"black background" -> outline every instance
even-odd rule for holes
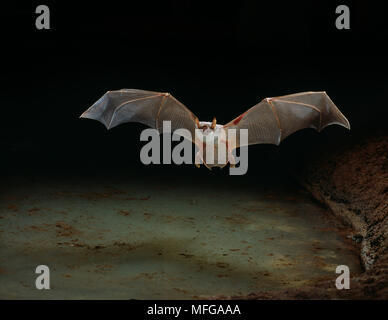
[[[387,51],[384,45],[387,40],[387,5],[379,2],[353,1],[287,2],[250,0],[226,2],[183,0],[165,1],[136,1],[91,3],[87,5],[69,1],[47,4],[51,12],[51,30],[39,30],[35,29],[35,9],[40,3],[2,4],[1,13],[1,111],[0,145],[2,152],[2,174],[69,173],[94,175],[104,172],[129,170],[146,175],[154,175],[161,171],[175,175],[194,175],[206,178],[210,175],[227,175],[227,170],[211,172],[191,166],[144,166],[139,159],[140,148],[139,135],[144,126],[140,124],[125,124],[108,131],[98,122],[77,117],[108,90],[131,88],[169,92],[191,109],[203,121],[210,121],[215,115],[219,123],[226,123],[264,98],[311,90],[325,90],[351,123],[352,128],[350,132],[341,127],[331,126],[319,134],[312,130],[303,130],[286,139],[280,147],[261,145],[249,147],[249,176],[267,174],[286,163],[303,159],[310,150],[322,147],[330,152],[332,146],[351,143],[358,140],[361,134],[386,129],[388,80],[387,76]],[[337,30],[335,26],[335,9],[338,4],[348,4],[351,15],[351,30]]]
[[[2,3],[0,11],[1,33],[1,72],[0,101],[1,105],[0,150],[1,175],[21,175],[37,180],[41,175],[58,176],[67,175],[88,176],[127,172],[153,176],[197,177],[204,179],[223,176],[227,182],[238,179],[260,183],[262,176],[272,177],[291,162],[304,162],[311,152],[324,154],[360,140],[361,136],[387,130],[388,103],[387,50],[387,5],[382,2],[366,1],[329,1],[291,2],[246,0],[242,1],[210,1],[177,0],[173,1],[131,1],[82,4],[78,1],[15,3]],[[286,139],[280,146],[258,145],[249,148],[249,172],[243,177],[229,177],[227,170],[212,172],[192,166],[143,166],[139,160],[141,124],[124,124],[108,132],[99,122],[78,118],[80,114],[107,91],[122,88],[133,88],[169,92],[186,105],[202,120],[210,120],[216,115],[219,123],[226,123],[265,97],[281,95],[309,90],[325,90],[349,120],[353,129],[349,132],[342,127],[332,126],[319,133],[312,130],[303,130]],[[300,315],[315,315],[317,310],[327,318],[341,311],[348,316],[350,311],[366,305],[352,302],[335,310],[330,306],[315,303],[310,309],[296,303],[284,308],[274,302],[262,302],[251,309],[254,314],[260,314],[265,306],[271,314],[284,310]],[[51,11],[51,30],[36,30],[35,25],[35,7],[40,4],[48,4]],[[351,9],[351,30],[335,29],[335,7],[346,3]],[[74,309],[57,303],[54,307],[56,311],[74,316]],[[37,312],[29,305],[21,309],[11,304],[12,312]],[[143,313],[145,309],[125,306],[126,314]],[[92,309],[100,313],[101,303],[85,307],[89,316]],[[109,315],[118,308],[118,304],[108,306]],[[357,311],[371,310],[375,305]]]

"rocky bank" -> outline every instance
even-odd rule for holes
[[[365,270],[361,275],[351,277],[351,290],[336,290],[332,279],[323,280],[311,286],[277,292],[265,292],[253,293],[246,297],[237,296],[231,298],[242,299],[388,299],[388,139],[388,134],[382,133],[367,136],[362,136],[354,142],[336,146],[328,152],[313,150],[303,164],[293,169],[297,179],[312,195],[316,199],[327,207],[339,222],[351,227],[353,231],[352,237],[354,241],[360,243],[360,258]]]

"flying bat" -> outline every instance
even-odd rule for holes
[[[186,129],[189,134],[183,136],[197,145],[199,149],[196,155],[196,166],[202,163],[209,168],[216,166],[223,167],[229,162],[232,167],[236,163],[231,151],[239,147],[255,144],[272,144],[279,145],[281,141],[296,131],[306,128],[314,128],[319,132],[327,126],[334,124],[350,129],[349,122],[324,91],[320,92],[305,92],[269,98],[264,99],[225,125],[217,124],[215,116],[211,122],[200,121],[189,109],[169,93],[164,93],[133,89],[124,89],[115,91],[109,91],[79,117],[98,120],[109,129],[126,122],[140,122],[163,133],[163,121],[171,121],[171,132],[181,128]],[[218,155],[217,150],[224,146],[227,153],[226,161],[220,161],[219,157],[212,155],[212,161],[208,161],[206,153],[206,145],[210,140],[213,144],[215,150],[214,155]],[[247,129],[248,135],[247,139],[240,139],[240,129]],[[202,134],[205,140],[198,139],[198,131]],[[235,135],[229,135],[228,131],[233,131]]]

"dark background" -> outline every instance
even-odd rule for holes
[[[219,123],[226,123],[264,98],[311,90],[325,90],[351,123],[352,131],[336,126],[329,127],[319,134],[311,129],[298,132],[284,141],[280,147],[269,145],[257,145],[249,148],[249,166],[247,177],[270,176],[289,163],[303,160],[311,150],[322,148],[326,153],[339,146],[352,143],[366,133],[372,134],[386,129],[388,81],[387,76],[387,5],[379,2],[353,1],[287,2],[250,0],[227,2],[176,0],[172,1],[134,1],[81,4],[77,2],[17,4],[2,4],[1,15],[1,117],[0,138],[2,175],[22,174],[31,177],[41,174],[77,174],[98,175],[113,171],[120,172],[129,171],[151,176],[158,174],[207,178],[214,175],[228,175],[228,170],[210,172],[187,165],[144,166],[139,159],[140,148],[139,135],[144,126],[140,124],[124,124],[108,132],[101,123],[77,117],[108,90],[131,88],[169,92],[191,109],[203,121],[210,121],[215,115]],[[51,30],[36,30],[35,25],[35,7],[40,4],[47,4],[51,12]],[[340,4],[347,4],[350,8],[351,30],[337,30],[335,26],[335,7]]]

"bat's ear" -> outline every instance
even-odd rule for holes
[[[215,116],[212,121],[211,129],[214,129],[216,126],[216,121],[217,123],[216,118]]]
[[[196,116],[195,121],[196,125],[199,130],[201,126],[200,125],[199,120]]]

